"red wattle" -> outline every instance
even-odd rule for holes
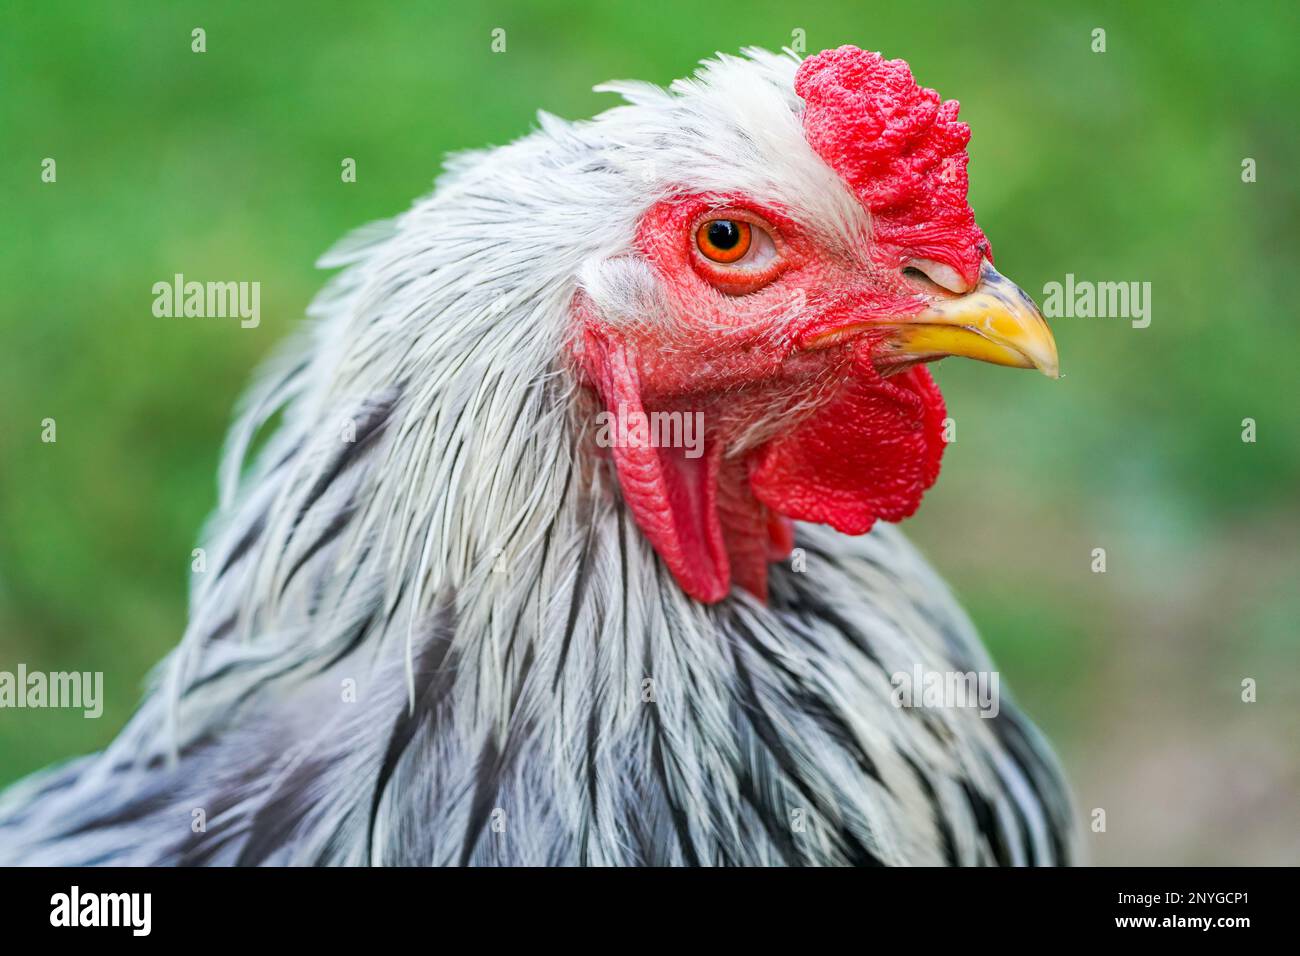
[[[718,472],[721,465],[721,446],[705,447],[703,456],[691,458],[683,448],[655,447],[646,441],[615,442],[611,450],[623,496],[641,530],[682,587],[690,595],[709,604],[723,599],[730,590],[732,573],[718,510]],[[589,336],[584,360],[609,414],[637,418],[645,413],[636,353],[619,340]]]
[[[759,502],[792,519],[828,524],[846,534],[863,534],[879,519],[898,522],[914,513],[925,491],[936,481],[945,444],[942,435],[945,408],[939,389],[926,369],[918,366],[883,380],[876,371],[865,348],[858,351],[855,377],[845,382],[836,395],[805,422],[759,449],[751,470],[750,485]]]

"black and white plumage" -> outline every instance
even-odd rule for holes
[[[574,295],[580,291],[612,320],[668,321],[630,241],[641,213],[656,199],[685,188],[765,195],[828,222],[857,215],[801,136],[792,57],[756,52],[717,59],[669,93],[630,83],[616,86],[630,102],[581,125],[541,116],[539,130],[508,147],[454,157],[434,193],[392,223],[360,231],[321,261],[344,269],[313,305],[310,329],[275,360],[234,427],[222,468],[222,504],[205,539],[210,569],[193,577],[189,626],[133,720],[108,750],[28,778],[0,797],[0,862],[40,864],[440,864],[602,865],[1039,864],[1069,862],[1075,855],[1068,797],[1049,749],[1005,696],[993,719],[966,708],[895,708],[891,674],[992,670],[972,626],[919,554],[888,525],[855,539],[812,524],[797,528],[807,571],[772,564],[766,604],[740,589],[715,605],[687,597],[630,515],[608,460],[589,446],[590,394],[565,357]],[[279,420],[253,464],[244,461],[263,425]]]

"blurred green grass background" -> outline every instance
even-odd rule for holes
[[[654,4],[12,3],[0,17],[0,669],[104,670],[107,702],[100,721],[61,711],[0,711],[0,786],[48,762],[107,744],[134,707],[145,673],[182,633],[189,552],[214,501],[214,469],[230,410],[258,362],[298,321],[322,278],[312,261],[349,228],[398,212],[427,190],[445,151],[508,141],[527,131],[538,108],[579,119],[612,104],[590,86],[612,76],[670,81],[716,50],[785,46],[803,29],[809,51],[850,42],[909,60],[920,81],[960,100],[972,128],[971,201],[1006,273],[1035,294],[1062,278],[1152,282],[1152,326],[1138,330],[1122,319],[1055,319],[1063,381],[951,361],[936,371],[959,427],[940,482],[908,528],[963,597],[1017,696],[1058,745],[1084,812],[1105,808],[1108,831],[1087,838],[1095,862],[1213,863],[1294,862],[1300,858],[1297,622],[1300,618],[1300,425],[1295,410],[1300,139],[1294,112],[1296,7],[1279,5],[958,3],[710,4],[667,0]],[[262,324],[153,318],[151,285],[174,275],[262,282]],[[1259,703],[1240,702],[1241,678],[1259,680]],[[340,182],[341,158],[356,158],[357,183]],[[1258,183],[1241,182],[1242,158],[1258,161]],[[207,53],[190,52],[192,28],[207,30]],[[44,418],[57,419],[57,444],[39,441]],[[40,182],[43,158],[57,160],[57,184]],[[1240,441],[1244,417],[1258,421],[1258,442]],[[490,32],[506,29],[507,52],[490,52]],[[1093,28],[1107,29],[1107,52],[1091,52]],[[1107,549],[1107,573],[1090,571],[1095,547]]]

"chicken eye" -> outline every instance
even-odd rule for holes
[[[724,264],[734,263],[743,258],[750,249],[752,241],[752,228],[749,223],[730,219],[713,219],[700,224],[696,234],[696,243],[701,253],[711,261]]]
[[[694,247],[690,251],[690,262],[699,276],[723,294],[737,296],[752,293],[772,282],[782,270],[781,249],[773,232],[751,212],[711,209],[691,225],[687,234]]]

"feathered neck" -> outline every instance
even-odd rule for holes
[[[548,653],[594,621],[609,589],[637,589],[627,577],[640,574],[657,594],[660,568],[616,500],[606,460],[579,445],[594,410],[565,361],[570,306],[585,250],[581,239],[541,256],[546,236],[529,234],[529,223],[548,221],[574,197],[517,195],[514,207],[500,208],[491,170],[468,160],[454,166],[437,191],[400,219],[361,230],[322,259],[322,266],[344,268],[308,310],[315,322],[276,357],[246,401],[228,442],[221,474],[222,504],[203,541],[209,566],[193,576],[190,625],[169,670],[178,746],[198,735],[227,702],[190,693],[233,656],[263,653],[270,667],[308,674],[360,648],[404,647],[409,685],[429,620],[450,606],[466,652],[496,658],[495,688],[483,688],[486,700],[508,700],[521,662],[511,652]],[[490,154],[495,165],[527,162],[532,139]],[[698,613],[679,595],[682,613]]]

